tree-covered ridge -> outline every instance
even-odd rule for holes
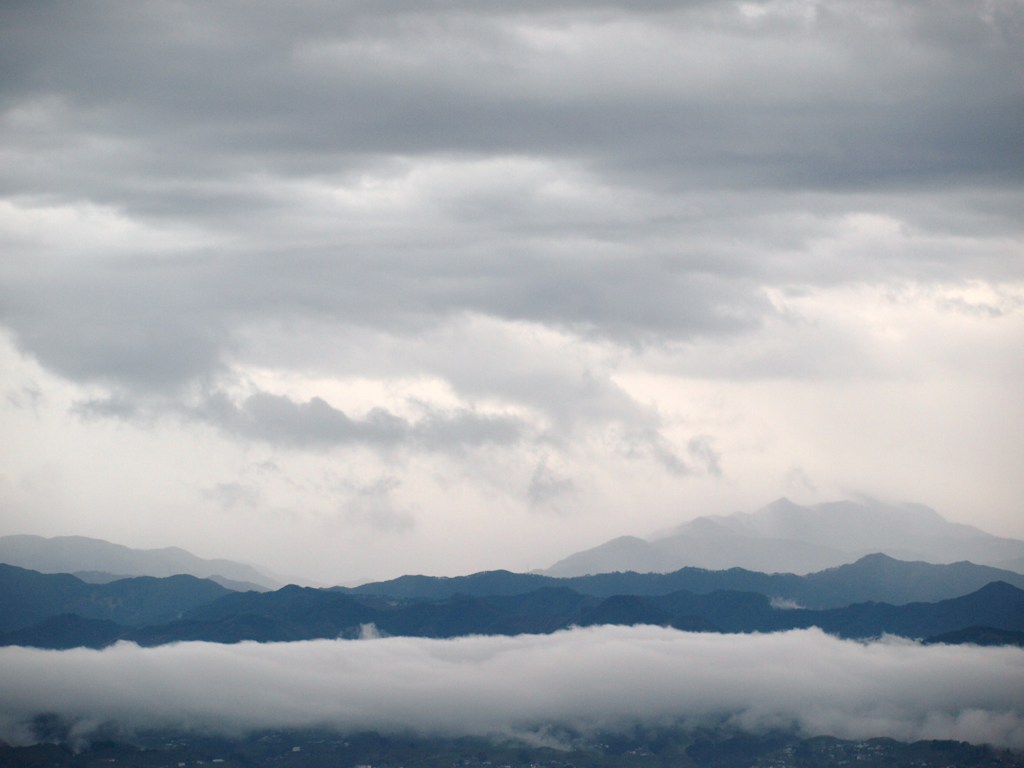
[[[696,632],[769,632],[815,627],[844,638],[869,638],[887,634],[923,639],[939,636],[970,643],[972,636],[1001,637],[1014,644],[1015,633],[1024,632],[1024,590],[1002,581],[993,581],[970,593],[931,602],[920,601],[899,605],[875,599],[832,608],[801,608],[792,599],[748,589],[677,590],[662,594],[619,593],[606,596],[582,593],[564,584],[581,580],[539,581],[534,577],[496,572],[445,580],[399,580],[399,584],[443,587],[490,585],[498,594],[457,593],[434,598],[378,594],[380,584],[366,590],[315,589],[291,585],[272,592],[230,592],[211,582],[187,577],[125,579],[102,585],[87,584],[69,575],[42,574],[0,565],[4,625],[3,644],[58,648],[80,646],[103,647],[121,639],[148,646],[190,640],[229,643],[244,641],[281,642],[327,638],[353,638],[369,634],[437,638],[482,635],[544,634],[573,627],[609,624],[663,626]],[[804,595],[823,582],[822,596],[874,587],[877,595],[886,592],[892,578],[907,580],[906,571],[939,574],[929,589],[963,584],[949,575],[985,573],[970,565],[931,566],[877,557],[807,577],[768,575],[742,571],[702,572],[692,569],[663,577],[663,584],[694,578],[705,586],[740,581],[750,584],[803,584]],[[623,583],[658,585],[655,575],[615,574],[592,578],[605,587],[620,577]],[[543,586],[515,594],[512,584]]]

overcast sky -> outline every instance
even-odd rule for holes
[[[703,514],[753,510],[783,495],[803,503],[861,496],[928,504],[948,518],[1024,539],[1024,186],[1024,4],[1019,0],[880,0],[432,2],[7,2],[0,4],[0,491],[0,533],[81,534],[141,547],[176,546],[333,582],[410,572],[461,573],[488,568],[533,569],[620,534],[644,534]]]

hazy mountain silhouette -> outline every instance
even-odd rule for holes
[[[205,560],[177,547],[144,550],[132,548],[98,539],[76,536],[64,536],[49,538],[31,535],[12,535],[0,537],[0,562],[45,573],[66,573],[83,572],[100,581],[131,576],[146,576],[163,577],[185,574],[221,582],[230,590],[239,586],[256,589],[276,589],[282,586],[280,582],[249,565],[222,559]]]
[[[842,501],[804,507],[782,498],[756,512],[698,518],[646,540],[634,537],[621,537],[564,558],[543,572],[551,576],[574,576],[619,571],[670,572],[686,566],[714,569],[738,567],[767,572],[807,573],[841,565],[871,553],[884,553],[894,558],[939,563],[966,561],[1014,570],[1024,569],[1024,541],[993,536],[974,527],[945,521],[937,512],[921,505]]]

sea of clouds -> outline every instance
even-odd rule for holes
[[[251,729],[326,726],[350,732],[367,729],[430,734],[539,737],[554,726],[584,731],[675,724],[726,724],[753,732],[783,728],[805,735],[832,735],[842,738],[951,739],[1024,749],[1024,648],[920,645],[895,638],[867,643],[840,640],[813,629],[771,634],[730,635],[686,633],[664,628],[606,626],[539,635],[448,639],[378,638],[267,644],[184,643],[145,649],[125,642],[103,650],[52,651],[17,647],[0,648],[0,738],[17,745],[38,741],[31,719],[44,712],[70,724],[72,737],[85,739],[99,727],[138,729],[169,727],[235,734]]]

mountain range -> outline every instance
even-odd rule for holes
[[[443,638],[476,634],[548,633],[575,626],[653,624],[700,632],[767,632],[815,626],[842,637],[867,638],[887,633],[916,638],[946,637],[946,642],[971,642],[984,637],[990,642],[1016,644],[1024,628],[1024,589],[997,579],[964,595],[960,591],[991,571],[968,563],[946,566],[902,562],[874,555],[845,567],[807,576],[784,575],[784,584],[803,584],[805,596],[822,589],[819,605],[836,601],[839,593],[876,596],[897,592],[909,573],[932,574],[931,594],[956,593],[943,599],[895,604],[872,599],[830,608],[806,608],[759,591],[717,588],[718,584],[743,579],[749,586],[779,584],[779,575],[740,571],[682,573],[682,579],[700,575],[705,592],[674,588],[670,576],[636,580],[637,574],[611,574],[601,578],[561,580],[495,571],[451,580],[400,579],[354,590],[305,588],[293,585],[269,592],[231,592],[212,581],[181,575],[167,578],[137,577],[96,586],[67,574],[45,574],[0,564],[0,645],[26,645],[51,648],[102,647],[122,639],[149,646],[191,640],[224,643],[245,641],[276,642],[377,634]],[[648,584],[651,594],[614,592],[616,578],[623,589]],[[452,590],[459,585],[503,593],[474,594]],[[602,591],[614,594],[585,594],[565,584]],[[405,589],[405,595],[388,594],[388,584]],[[419,585],[419,596],[409,596],[411,583]]]
[[[233,593],[214,581],[183,574],[166,577],[133,577],[102,584],[90,584],[70,574],[46,574],[0,563],[0,632],[23,628],[62,614],[72,614],[85,619],[109,620],[125,626],[136,626],[173,621],[191,609]]]
[[[774,608],[767,596],[750,592],[718,591],[703,595],[682,591],[660,596],[619,595],[607,598],[588,597],[564,588],[544,588],[527,594],[483,597],[459,596],[439,601],[368,603],[355,596],[311,588],[287,587],[275,593],[231,595],[188,612],[184,619],[164,626],[141,628],[124,636],[144,646],[186,640],[229,642],[244,640],[291,640],[358,636],[371,624],[376,632],[387,635],[444,638],[469,635],[513,635],[525,633],[547,633],[574,626],[651,624],[704,632],[770,632],[815,626],[842,637],[866,638],[889,634],[919,639],[979,626],[1014,632],[1024,631],[1024,591],[1003,582],[994,582],[969,595],[931,603],[912,603],[902,606],[871,602],[825,610]]]
[[[278,579],[246,564],[224,559],[202,559],[181,548],[136,549],[98,539],[79,536],[62,536],[49,538],[32,535],[10,535],[0,537],[0,562],[45,573],[70,573],[92,583],[102,583],[131,576],[146,576],[163,577],[184,574],[210,579],[231,590],[260,590],[277,589],[283,585]]]
[[[0,536],[0,644],[56,648],[101,647],[123,639],[146,646],[188,640],[228,643],[242,641],[284,641],[382,634],[440,638],[472,634],[548,633],[575,626],[602,624],[652,624],[705,632],[766,632],[815,626],[842,637],[866,638],[886,633],[941,642],[1020,644],[1024,623],[1024,542],[996,537],[969,526],[950,523],[927,507],[843,501],[806,507],[782,499],[754,513],[698,518],[645,540],[625,537],[566,558],[544,573],[483,572],[457,577],[406,576],[356,587],[314,588],[282,584],[254,567],[227,560],[204,560],[178,548],[139,550],[84,537]]]
[[[948,522],[935,511],[922,505],[843,501],[804,506],[782,498],[753,513],[699,517],[646,539],[626,535],[564,558],[542,572],[546,575],[566,577],[622,571],[667,573],[686,566],[714,569],[738,567],[765,572],[808,573],[849,563],[870,553],[885,553],[893,558],[941,564],[964,560],[1024,573],[1024,541],[994,536],[972,526]]]
[[[877,552],[848,564],[805,575],[782,573],[769,574],[738,568],[715,570],[687,567],[671,573],[618,572],[562,578],[505,571],[489,571],[458,577],[404,576],[392,580],[370,583],[352,588],[335,587],[331,589],[355,595],[373,595],[407,599],[441,600],[461,595],[472,596],[513,595],[548,587],[566,588],[585,595],[600,597],[623,595],[658,596],[683,590],[699,594],[721,591],[744,591],[762,593],[778,604],[820,609],[840,607],[853,603],[871,601],[901,604],[912,602],[931,602],[967,594],[995,581],[1003,581],[1024,590],[1024,574],[966,562],[942,565],[901,561]]]
[[[740,569],[768,574],[809,574],[852,563],[869,554],[883,553],[896,560],[943,564],[965,561],[1024,574],[1024,541],[994,536],[971,526],[945,521],[936,511],[922,505],[845,501],[803,506],[781,498],[755,512],[697,518],[644,539],[631,536],[620,537],[593,548],[574,553],[535,575],[554,577],[572,577],[623,572],[667,574],[686,568],[709,570]],[[212,579],[228,589],[239,591],[278,589],[289,581],[309,585],[309,579],[285,579],[250,565],[223,559],[206,560],[177,547],[143,550],[81,536],[42,537],[29,535],[0,536],[0,562],[46,573],[70,573],[95,584],[132,576],[165,576],[185,574]],[[935,595],[908,593],[893,599],[932,599]],[[676,589],[691,589],[690,583],[678,583]],[[743,588],[741,574],[737,583],[726,588]],[[1007,580],[1007,576],[992,573],[990,578]],[[803,597],[792,598],[810,606]],[[393,583],[389,588],[405,588]]]

